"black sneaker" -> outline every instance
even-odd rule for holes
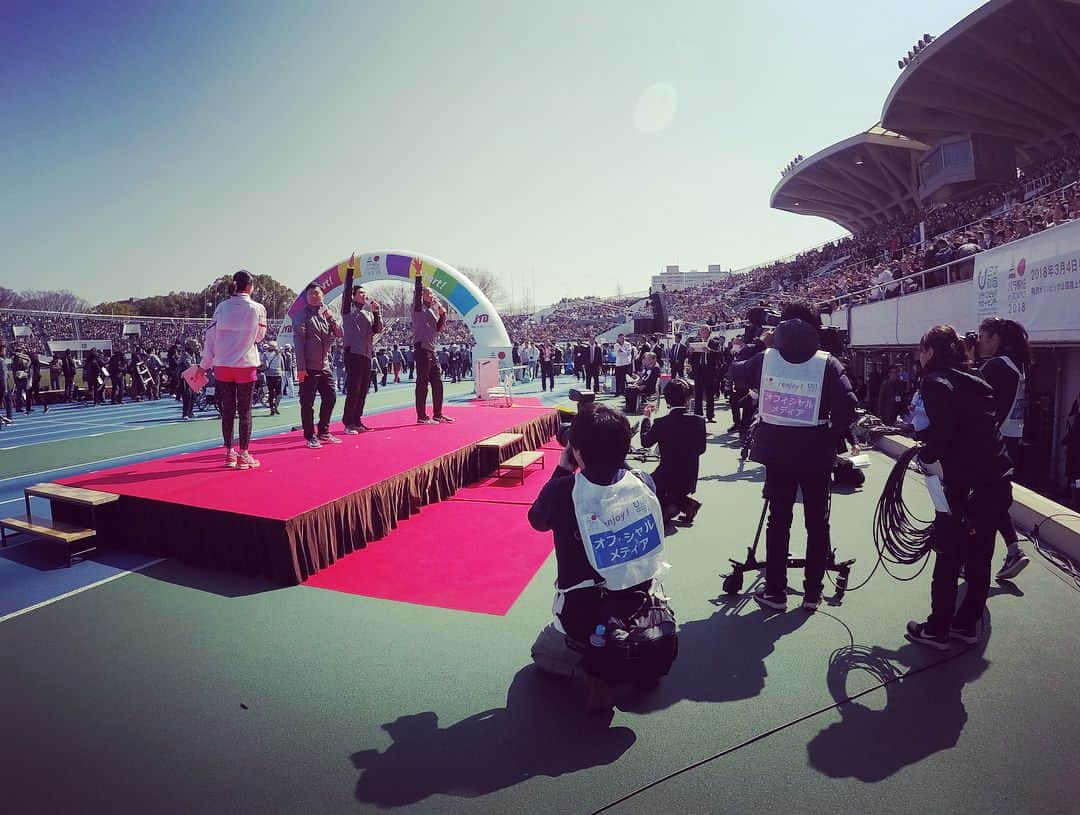
[[[969,645],[977,644],[979,638],[974,626],[970,627],[962,627],[954,625],[950,627],[949,636],[952,639],[957,640]]]
[[[911,642],[923,645],[943,651],[949,649],[949,640],[948,636],[935,634],[927,630],[926,623],[920,623],[913,621],[908,621],[905,636]]]
[[[752,598],[761,606],[768,609],[784,613],[787,609],[787,598],[786,593],[767,593],[765,585],[760,585],[755,591]]]
[[[821,604],[822,598],[820,591],[814,592],[807,591],[804,595],[801,607],[802,609],[813,612],[817,610]]]
[[[1021,550],[1017,549],[1013,552],[1009,552],[1006,556],[1004,563],[1000,570],[996,573],[995,577],[996,581],[1011,580],[1014,578],[1029,565],[1030,560]]]
[[[443,415],[438,415],[433,417],[437,422],[442,423],[452,423],[456,420],[454,418]]]

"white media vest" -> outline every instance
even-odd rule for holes
[[[595,485],[578,472],[572,494],[578,526],[588,561],[603,579],[604,588],[615,591],[626,589],[656,577],[663,571],[664,526],[660,504],[653,492],[631,471],[623,470],[620,479],[610,486]]]
[[[762,368],[759,404],[759,411],[762,421],[772,425],[803,427],[823,425],[828,423],[819,419],[825,370],[829,356],[828,352],[820,351],[804,363],[794,364],[785,360],[778,350],[771,348],[765,352]]]
[[[1001,435],[1008,438],[1023,438],[1024,416],[1026,404],[1026,378],[1024,372],[1007,356],[1001,356],[1002,361],[1017,374],[1018,378],[1013,401],[1009,411],[1000,428]]]

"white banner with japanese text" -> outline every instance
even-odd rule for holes
[[[1080,221],[1072,221],[998,248],[977,254],[973,287],[975,303],[976,327],[984,318],[996,316],[1020,322],[1035,339],[1039,334],[1080,328]]]

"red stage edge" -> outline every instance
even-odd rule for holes
[[[203,567],[265,577],[283,586],[297,585],[343,557],[384,536],[424,506],[446,500],[459,489],[491,473],[497,464],[492,453],[477,446],[490,432],[465,447],[285,520],[190,506],[185,504],[121,494],[109,513],[98,519],[102,542],[160,557],[172,557]],[[494,432],[522,433],[524,440],[506,450],[506,455],[540,447],[556,433],[560,422],[554,409],[542,415]],[[59,504],[53,509],[58,519],[65,513]]]

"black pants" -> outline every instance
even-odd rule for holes
[[[974,491],[965,505],[962,500],[947,492],[949,503],[956,513],[961,506],[966,510],[966,516],[974,530],[974,536],[959,531],[956,545],[936,554],[931,589],[931,612],[926,625],[934,634],[947,634],[951,626],[970,629],[982,618],[989,592],[992,554],[1001,512],[1008,509],[1012,502],[1011,484],[1006,478]],[[959,571],[962,565],[965,572],[966,592],[958,610],[956,606]]]
[[[714,392],[715,384],[713,376],[709,373],[699,371],[695,376],[694,384],[695,414],[701,416],[704,404],[705,415],[708,420],[713,420],[715,413],[715,399]]]
[[[626,386],[626,378],[631,369],[630,365],[615,365],[615,395],[624,395]]]
[[[433,352],[418,346],[415,350],[416,374],[415,399],[416,409],[418,419],[423,419],[427,417],[426,406],[429,384],[432,394],[433,416],[437,418],[442,415],[443,400],[443,384],[440,374],[440,368]]]
[[[268,406],[273,413],[277,413],[279,408],[282,391],[283,379],[279,376],[267,376]]]
[[[346,356],[346,397],[343,418],[343,423],[346,428],[359,426],[363,415],[366,398],[370,385],[372,368],[370,358],[363,355],[348,352]]]
[[[316,394],[321,398],[318,428],[318,435],[329,434],[331,416],[336,402],[336,394],[332,374],[327,370],[307,370],[305,380],[300,383],[299,394],[301,422],[305,438],[310,439],[316,435],[316,428],[314,422],[314,405]]]
[[[804,519],[807,536],[804,591],[809,594],[820,594],[830,547],[829,515],[830,505],[830,472],[804,473],[781,470],[771,466],[766,473],[765,494],[769,501],[769,514],[766,532],[766,591],[771,594],[783,593],[787,586],[787,562],[790,544],[790,533],[797,490],[801,487]]]
[[[1018,536],[1008,511],[1009,505],[1000,506],[1000,516],[997,528],[1007,545],[1017,544]],[[1018,478],[1020,467],[1021,438],[1004,437],[1005,446],[1013,466],[1014,479]]]
[[[546,390],[549,382],[551,390],[554,390],[554,371],[553,362],[549,361],[541,362],[541,370],[542,390]]]
[[[124,397],[125,390],[123,376],[110,376],[112,387],[112,404],[117,404],[121,403]]]
[[[64,383],[65,401],[69,402],[72,401],[74,395],[75,379],[73,375],[72,376],[64,375]]]
[[[252,429],[252,398],[255,382],[217,382],[217,388],[221,404],[222,435],[224,446],[228,449],[233,448],[234,424],[239,419],[239,446],[241,450],[248,450]]]
[[[182,417],[194,417],[194,409],[195,393],[184,380],[180,380],[179,388],[181,393],[182,403]],[[100,392],[100,387],[95,392],[95,403],[97,403]]]
[[[597,393],[599,392],[599,387],[600,367],[591,365],[585,367],[585,390],[592,390]]]

